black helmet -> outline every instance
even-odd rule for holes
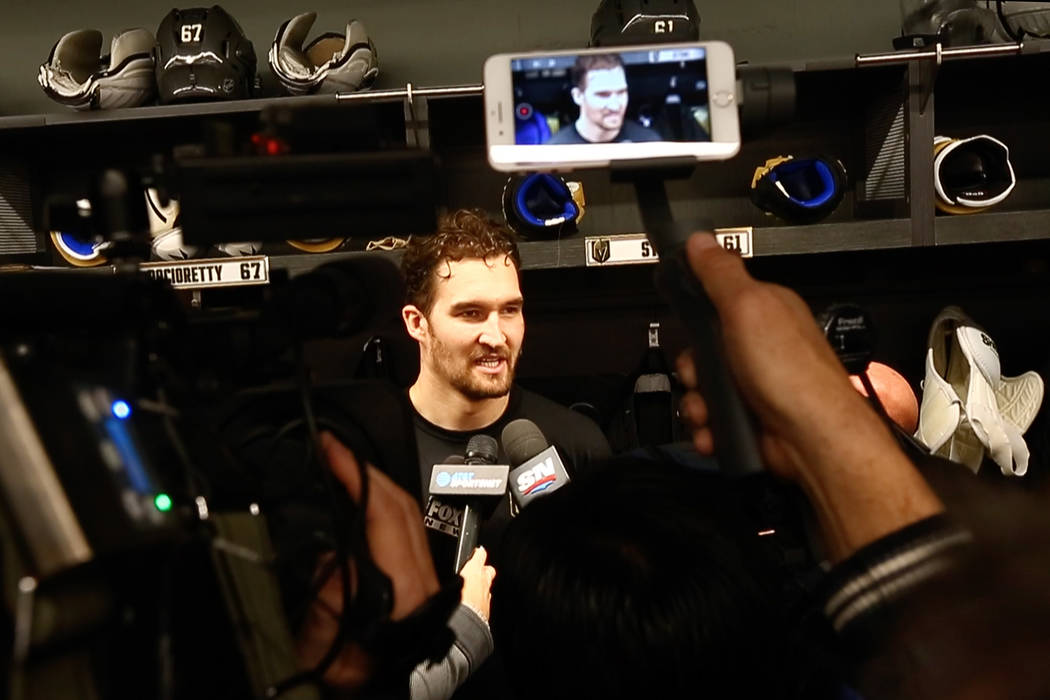
[[[255,84],[256,56],[252,45],[235,19],[220,6],[216,5],[209,8],[172,9],[160,24],[157,34],[156,77],[160,103],[189,101],[238,99],[251,96]]]
[[[637,44],[697,41],[699,37],[700,17],[693,0],[602,0],[592,17],[591,28],[591,46],[619,46]]]

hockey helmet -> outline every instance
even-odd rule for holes
[[[207,8],[172,9],[158,27],[156,53],[156,79],[160,103],[236,99],[250,97],[254,91],[256,76],[256,57],[253,46],[235,19],[219,5]]]
[[[696,41],[699,37],[700,17],[693,0],[602,0],[592,17],[591,28],[591,46],[618,46],[640,44]]]

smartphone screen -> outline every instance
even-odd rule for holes
[[[706,48],[694,47],[611,51],[607,53],[555,54],[547,56],[536,54],[510,60],[516,145],[558,145],[595,143],[710,142],[712,134]]]

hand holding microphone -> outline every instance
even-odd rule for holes
[[[464,580],[461,597],[461,602],[476,613],[487,622],[489,618],[491,591],[492,583],[496,575],[495,568],[487,564],[487,552],[484,547],[478,546],[459,573]]]

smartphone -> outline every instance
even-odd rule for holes
[[[559,170],[606,167],[629,160],[643,166],[684,160],[723,160],[733,157],[740,149],[735,63],[731,47],[722,41],[493,55],[484,64],[487,151],[491,166],[500,171]]]

